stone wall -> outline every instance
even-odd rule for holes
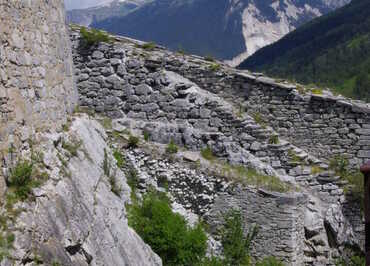
[[[72,63],[70,43],[68,36],[68,30],[65,24],[64,4],[62,0],[39,1],[5,0],[0,0],[0,98],[0,148],[3,153],[7,151],[14,145],[14,152],[36,132],[61,128],[62,124],[66,122],[68,112],[72,111],[78,99],[73,79]]]
[[[154,186],[166,187],[172,196],[175,203],[183,206],[186,211],[181,213],[191,222],[195,219],[187,212],[191,212],[201,217],[207,222],[213,235],[217,235],[224,217],[232,210],[240,210],[243,217],[245,234],[257,226],[257,235],[253,241],[251,254],[256,260],[270,256],[275,256],[289,265],[303,265],[304,259],[304,216],[307,199],[302,193],[296,193],[287,195],[239,185],[211,174],[201,166],[194,169],[191,163],[181,159],[184,154],[178,154],[174,160],[153,158],[153,154],[138,149],[128,152],[126,160],[131,163],[138,173],[139,187],[142,191]],[[211,251],[217,254],[217,249]]]
[[[182,55],[159,49],[147,52],[136,48],[127,44],[126,48],[120,48],[124,51],[135,50],[137,57],[130,54],[130,58],[141,57],[144,62],[140,66],[140,61],[131,60],[127,68],[120,66],[120,62],[127,62],[112,51],[96,59],[100,60],[101,65],[95,65],[91,62],[89,66],[100,72],[99,67],[106,72],[100,75],[96,72],[84,73],[80,78],[79,82],[87,81],[88,77],[86,74],[92,74],[97,76],[92,88],[96,89],[101,88],[110,89],[113,81],[102,82],[99,76],[111,76],[116,70],[119,77],[121,71],[121,78],[131,85],[137,85],[145,79],[148,72],[157,72],[164,69],[178,73],[192,81],[201,88],[216,94],[240,107],[241,112],[245,111],[252,116],[260,116],[263,123],[270,126],[284,138],[293,144],[319,158],[330,159],[336,154],[345,155],[349,158],[352,166],[357,166],[366,160],[370,158],[370,107],[360,102],[356,102],[343,98],[325,95],[300,94],[294,85],[279,83],[272,79],[255,76],[225,66],[221,66],[214,62],[208,62],[199,57]],[[108,112],[117,111],[115,104],[111,98],[100,102],[94,101],[95,106],[100,105],[96,110]],[[135,68],[145,72],[133,74]],[[106,60],[111,56],[114,61]],[[74,40],[79,39],[75,34]],[[90,98],[94,96],[90,91]],[[79,61],[77,68],[81,66]],[[114,86],[120,86],[116,82]]]
[[[360,109],[360,105],[327,97],[300,95],[293,86],[274,82],[266,78],[258,78],[231,68],[206,61],[202,58],[177,54],[159,47],[149,50],[142,48],[140,42],[117,37],[117,42],[99,44],[88,49],[82,49],[79,45],[79,32],[72,33],[75,71],[81,106],[117,119],[113,130],[127,130],[138,136],[148,133],[150,141],[165,144],[173,141],[195,152],[209,145],[217,157],[229,163],[252,167],[265,174],[278,176],[282,180],[296,183],[310,198],[304,209],[305,220],[303,227],[311,233],[306,236],[299,224],[301,220],[300,204],[306,204],[298,200],[291,205],[284,206],[291,218],[283,223],[283,214],[279,211],[280,197],[263,196],[258,193],[244,199],[238,193],[229,197],[239,200],[236,205],[253,208],[266,203],[269,207],[262,213],[254,209],[256,216],[251,215],[256,224],[262,215],[267,221],[272,215],[282,228],[288,227],[291,232],[286,233],[282,247],[275,242],[270,243],[268,239],[280,239],[273,234],[274,230],[263,229],[268,233],[261,238],[260,249],[256,254],[262,254],[262,247],[270,245],[275,255],[293,263],[297,262],[303,249],[305,262],[309,265],[323,259],[329,263],[340,256],[337,248],[349,244],[362,247],[363,239],[356,236],[364,232],[361,214],[355,204],[348,204],[344,189],[346,184],[334,172],[329,170],[325,160],[338,152],[331,141],[325,145],[325,137],[313,137],[331,126],[336,117],[345,120],[357,113],[353,119],[363,130],[368,117],[365,108]],[[187,176],[193,177],[190,173],[181,175],[180,182],[189,183],[170,191],[172,195],[182,198],[182,205],[203,216],[214,202],[208,195],[218,184],[209,187],[191,183]],[[345,136],[329,133],[325,135],[329,140],[338,139],[342,151],[352,151],[351,143],[344,141],[346,136],[357,139],[364,138],[362,130],[349,130]],[[325,224],[342,236],[336,241],[335,247],[330,246]],[[327,122],[319,121],[301,124],[301,116],[305,118],[312,111]],[[316,146],[301,141],[302,137],[295,130],[303,130],[307,136]],[[354,166],[364,159],[355,152],[350,155]],[[287,114],[290,124],[276,123],[283,120],[277,116]],[[328,101],[327,108],[320,111],[320,106],[316,101]],[[345,110],[336,109],[330,104],[347,105]],[[272,137],[279,132],[280,136],[278,144]],[[283,129],[287,124],[292,128],[290,133]],[[319,122],[324,128],[316,129]],[[144,177],[150,179],[152,171]],[[343,129],[339,123],[337,131]],[[325,112],[337,114],[328,116]],[[361,149],[368,149],[362,144]],[[205,194],[205,199],[198,199]],[[304,242],[304,249],[299,245]],[[252,197],[258,201],[252,202]],[[254,223],[249,219],[248,224]],[[279,249],[286,249],[284,253]]]

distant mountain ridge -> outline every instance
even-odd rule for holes
[[[92,21],[90,25],[113,33],[147,41],[152,41],[168,47],[174,50],[183,49],[187,52],[202,55],[210,55],[223,60],[227,60],[230,64],[235,66],[259,49],[279,39],[297,27],[316,17],[329,12],[349,2],[349,0],[270,0],[263,1],[249,0],[155,0],[139,6],[124,15],[117,15],[105,16],[101,19],[97,18]]]
[[[150,0],[112,0],[114,1],[109,1],[105,3],[98,6],[85,9],[76,9],[67,11],[67,22],[73,23],[85,26],[90,26],[93,22],[102,20],[113,17],[120,16],[124,16],[146,3],[150,2]]]
[[[261,71],[273,76],[292,79],[304,83],[315,83],[319,85],[332,87],[344,95],[370,101],[370,0],[354,0],[349,4],[326,16],[316,19],[293,32],[277,42],[260,50],[241,64],[239,68],[245,68],[256,71]]]

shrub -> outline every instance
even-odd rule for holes
[[[122,168],[125,164],[125,159],[122,153],[118,150],[114,150],[113,155],[116,160],[117,164],[118,169],[119,168]]]
[[[323,94],[323,90],[321,89],[313,89],[311,90],[312,94],[321,95]]]
[[[128,147],[131,148],[137,148],[139,144],[140,140],[139,138],[131,135],[129,137],[128,143]]]
[[[10,256],[10,252],[8,251],[13,248],[13,244],[15,240],[15,238],[14,234],[10,233],[0,233],[0,261],[1,261],[5,258]]]
[[[173,213],[170,207],[169,199],[162,193],[151,192],[145,195],[141,204],[134,204],[129,210],[129,223],[147,244],[162,258],[164,265],[182,265],[187,266],[195,265],[201,261],[205,254],[207,246],[207,237],[200,224],[197,225],[193,228],[188,227],[184,218],[178,214]]]
[[[94,29],[89,29],[89,30],[84,27],[82,27],[80,31],[81,41],[81,46],[85,48],[89,48],[102,42],[111,42],[111,37],[106,33],[105,32]]]
[[[337,155],[333,158],[331,159],[329,165],[330,169],[334,170],[336,173],[337,174],[341,176],[345,176],[346,175],[348,171],[348,167],[349,163],[347,159],[343,156],[339,155]]]
[[[260,113],[256,112],[252,114],[252,116],[256,123],[260,125],[262,128],[266,128],[266,122]]]
[[[266,257],[268,258],[264,258],[263,260],[256,263],[256,266],[282,266],[286,265],[282,262],[273,257]]]
[[[225,223],[222,229],[221,234],[221,241],[223,248],[225,259],[225,264],[230,265],[250,265],[250,258],[249,254],[250,250],[250,246],[253,240],[257,234],[257,228],[255,227],[251,229],[248,233],[246,237],[244,236],[243,219],[240,211],[232,210],[225,217]]]
[[[178,152],[178,147],[172,139],[168,145],[167,144],[166,152],[170,154],[174,154]]]
[[[127,179],[127,183],[130,187],[133,193],[136,189],[139,183],[138,174],[136,170],[132,167],[131,167],[126,175]]]
[[[279,144],[279,139],[278,135],[273,135],[271,136],[270,136],[269,140],[269,144]]]
[[[154,50],[156,48],[156,44],[153,42],[149,42],[141,45],[138,46],[141,48],[145,50],[150,51]]]
[[[209,69],[214,72],[219,71],[221,67],[220,64],[215,63],[211,65],[210,65]]]
[[[143,134],[144,139],[147,143],[150,139],[150,133],[146,131],[144,131]]]
[[[207,147],[202,150],[201,149],[201,154],[204,159],[211,161],[215,159],[215,157],[210,147],[208,145]]]
[[[210,55],[206,55],[204,58],[206,61],[213,62],[215,61],[215,58],[214,57]]]
[[[11,175],[8,182],[8,186],[14,190],[14,192],[16,199],[25,200],[31,192],[32,188],[36,187],[40,185],[40,182],[37,181],[32,179],[33,168],[33,164],[32,163],[27,161],[22,161],[24,162],[18,162],[16,166],[11,170]]]
[[[82,142],[81,141],[75,142],[74,143],[70,142],[63,141],[62,144],[62,148],[66,150],[70,153],[72,157],[77,157],[78,155],[78,151],[82,144]]]

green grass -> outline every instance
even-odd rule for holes
[[[270,136],[269,140],[269,144],[275,144],[275,145],[280,143],[278,135],[274,135]]]
[[[13,247],[13,244],[15,240],[15,238],[14,234],[7,232],[1,232],[0,235],[0,261],[1,261],[7,257],[11,256],[10,255],[10,251]]]
[[[282,181],[278,177],[262,174],[256,170],[252,168],[247,168],[240,165],[236,166],[228,164],[224,164],[220,174],[229,180],[247,185],[255,186],[258,188],[262,188],[270,191],[274,191],[284,193],[292,190],[293,188],[292,186]]]
[[[212,161],[216,159],[216,157],[215,157],[211,148],[207,146],[207,147],[201,150],[201,156],[205,159],[209,161]]]
[[[323,95],[323,90],[322,89],[314,88],[316,89],[312,89],[311,92],[312,94],[319,95]]]
[[[215,60],[215,58],[211,55],[207,55],[203,58],[207,61],[212,62],[216,61]]]
[[[128,147],[131,148],[137,148],[139,144],[140,140],[138,137],[130,135],[128,141]]]
[[[349,183],[344,187],[344,190],[347,195],[351,195],[354,200],[358,203],[362,210],[364,209],[364,181],[363,174],[359,171],[352,171],[349,167],[349,162],[347,158],[341,155],[336,155],[330,160],[329,167],[332,170],[344,180],[345,180]]]
[[[166,148],[166,152],[169,154],[175,154],[177,153],[179,149],[178,147],[172,139],[169,144],[168,144]]]
[[[9,179],[8,184],[11,193],[13,192],[14,196],[13,200],[17,201],[20,200],[26,200],[31,192],[33,188],[37,187],[41,185],[41,181],[37,180],[32,177],[33,172],[33,163],[28,161],[22,161],[17,163],[17,164],[11,171],[11,175]]]
[[[143,134],[144,139],[147,143],[150,139],[150,133],[146,131],[144,131]]]
[[[141,45],[138,45],[138,48],[141,48],[145,50],[150,51],[154,50],[156,48],[156,44],[153,42],[149,42]]]
[[[256,112],[251,115],[257,124],[259,124],[262,128],[266,128],[267,126],[267,124],[265,120],[260,113]]]
[[[62,148],[68,151],[72,157],[77,157],[78,155],[78,151],[80,148],[82,144],[82,142],[80,141],[68,142],[63,140],[62,143]]]
[[[85,48],[89,48],[93,46],[100,44],[98,43],[104,42],[108,43],[112,41],[112,38],[106,33],[102,31],[94,29],[88,29],[84,27],[83,26],[80,30],[81,41],[80,45]]]
[[[118,150],[114,150],[113,155],[116,160],[117,163],[117,167],[121,169],[125,164],[125,159],[122,153]]]
[[[215,63],[211,65],[210,64],[209,68],[211,71],[216,72],[220,70],[221,69],[221,65],[216,63]]]

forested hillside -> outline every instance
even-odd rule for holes
[[[295,80],[303,83],[310,84],[314,83],[321,86],[328,86],[345,95],[368,101],[370,100],[370,0],[354,0],[349,4],[328,15],[319,18],[294,31],[279,41],[260,50],[240,65],[240,67],[256,71],[261,71],[273,76]]]

